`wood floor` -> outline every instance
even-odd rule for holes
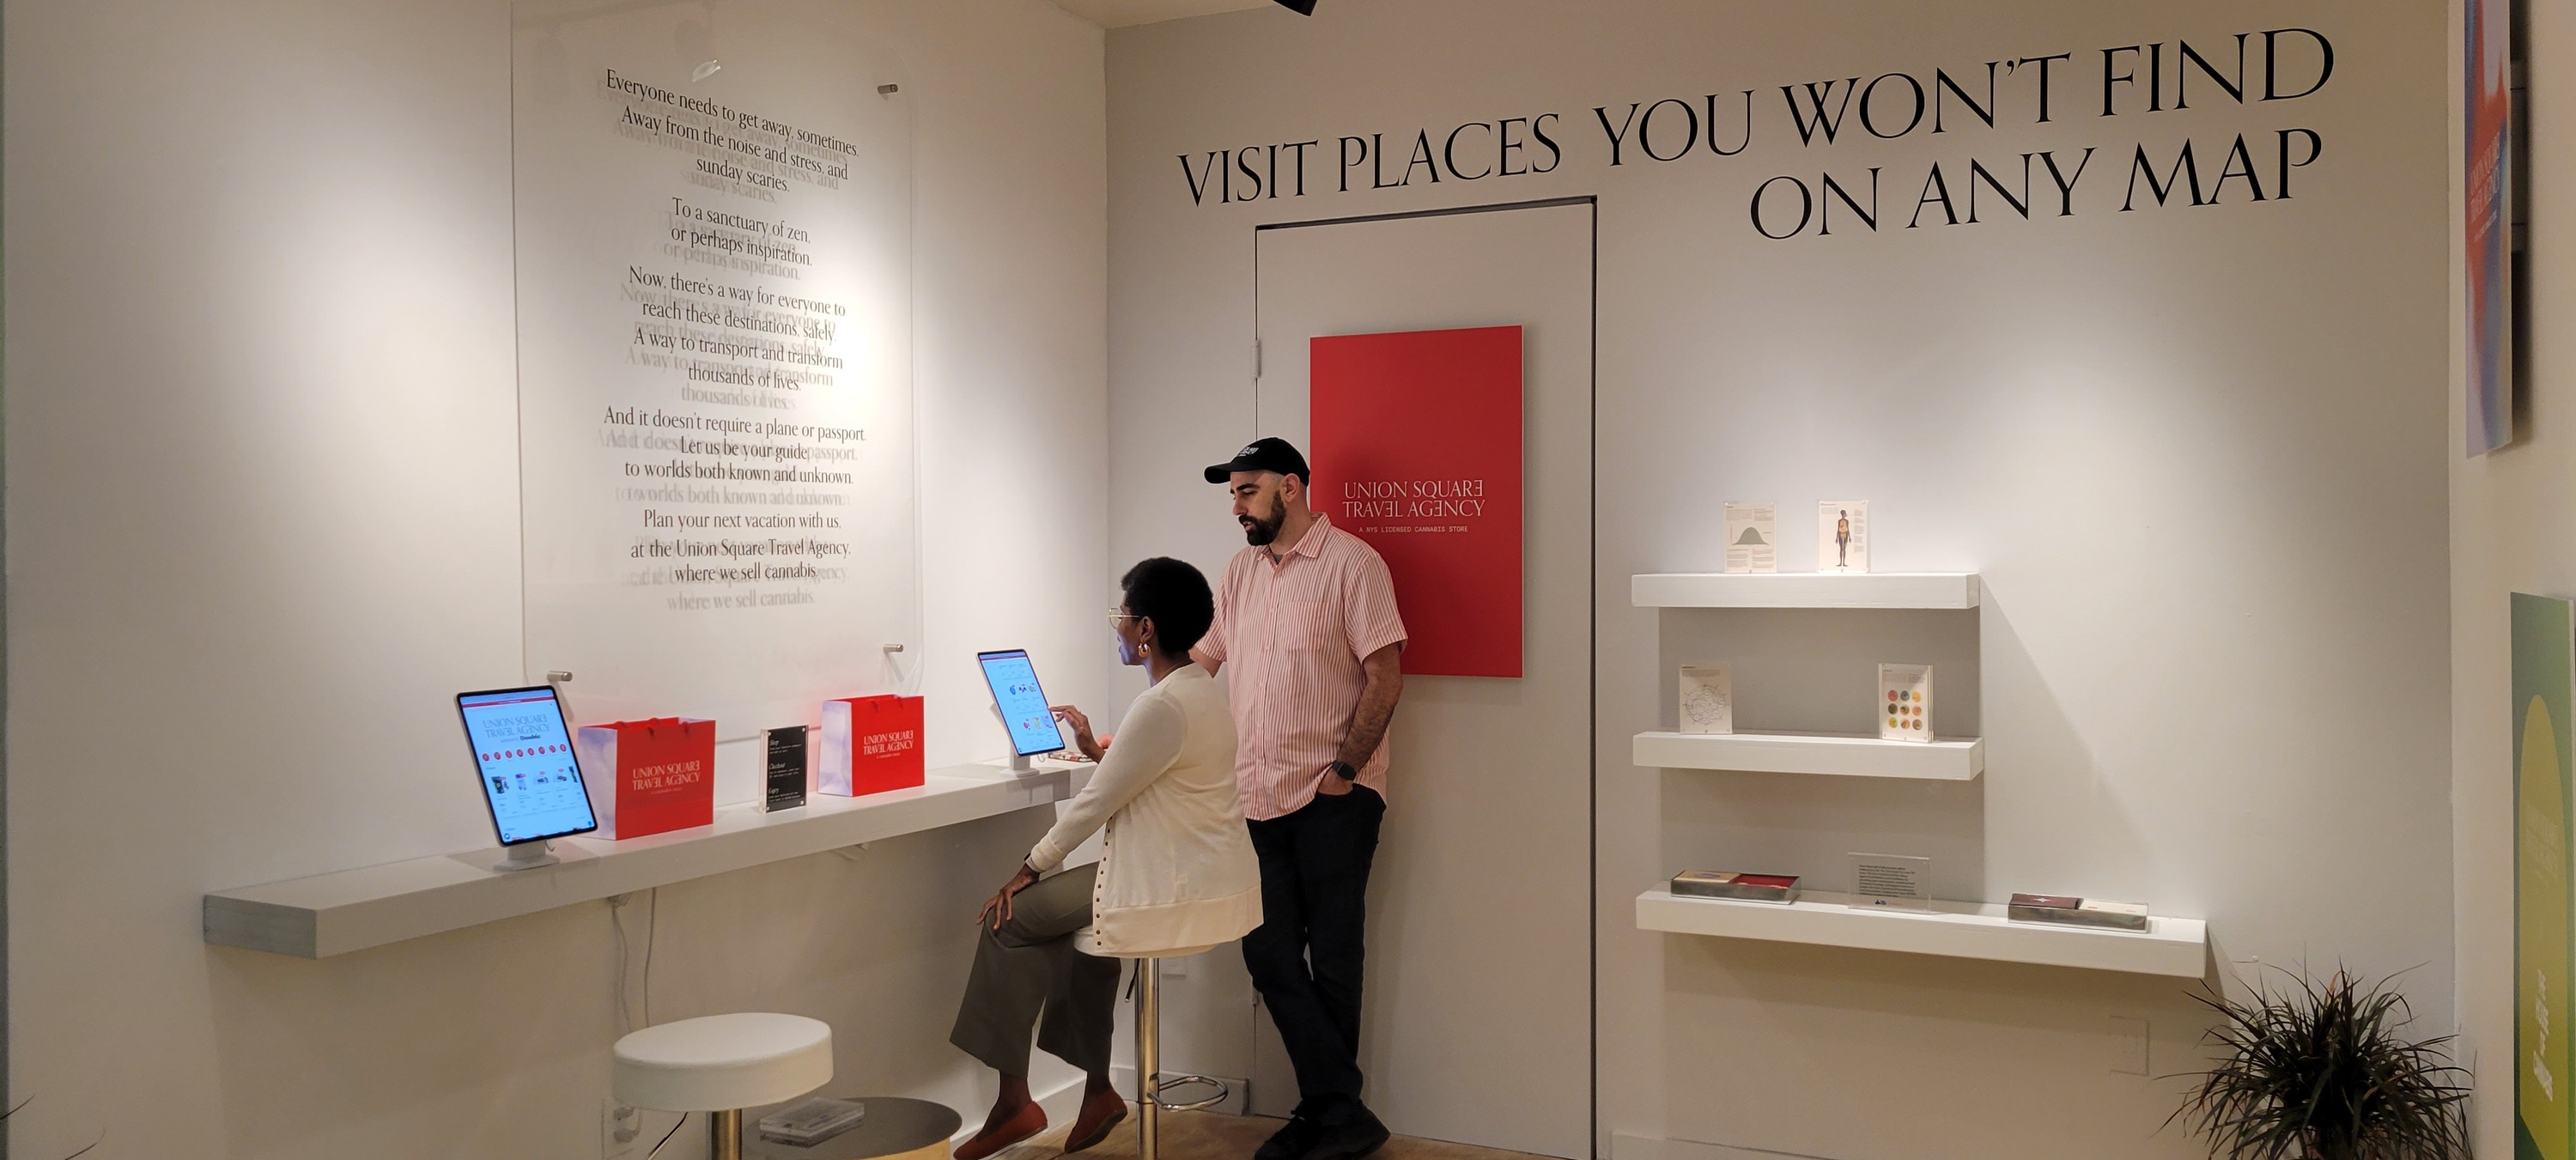
[[[1167,1113],[1162,1117],[1158,1152],[1162,1160],[1245,1160],[1284,1123],[1279,1119],[1195,1113]],[[1396,1136],[1369,1160],[1529,1160],[1523,1154],[1458,1144]],[[1129,1120],[1119,1125],[1107,1141],[1079,1155],[1085,1160],[1136,1160],[1137,1133],[1132,1110]],[[1060,1155],[1067,1127],[1057,1127],[1000,1155],[996,1160],[1053,1160]]]

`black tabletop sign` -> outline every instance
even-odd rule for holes
[[[767,734],[766,809],[772,812],[800,807],[805,804],[807,784],[807,730],[802,726],[770,729]]]

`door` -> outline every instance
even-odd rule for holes
[[[1524,328],[1524,676],[1516,680],[1409,676],[1394,725],[1390,802],[1372,879],[1362,1058],[1369,1102],[1396,1133],[1562,1157],[1591,1154],[1591,563],[1594,205],[1584,200],[1421,216],[1266,227],[1256,237],[1258,430],[1308,446],[1308,342],[1318,336],[1515,325]],[[1266,1014],[1258,1021],[1254,1110],[1282,1116],[1297,1102],[1295,1081]]]

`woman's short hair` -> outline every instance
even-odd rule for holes
[[[1158,650],[1168,656],[1184,656],[1208,631],[1214,616],[1212,591],[1203,574],[1191,564],[1175,559],[1158,557],[1144,560],[1132,567],[1121,580],[1125,611],[1150,620],[1156,628]]]

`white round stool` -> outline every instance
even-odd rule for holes
[[[621,1103],[654,1110],[707,1113],[710,1160],[741,1160],[741,1108],[780,1103],[816,1090],[832,1078],[831,1028],[818,1020],[786,1014],[744,1013],[681,1020],[631,1032],[616,1042],[613,1054],[612,1093]]]
[[[1201,1075],[1161,1075],[1159,1068],[1159,964],[1165,958],[1186,958],[1213,950],[1214,946],[1162,949],[1149,952],[1110,952],[1099,946],[1095,928],[1086,926],[1073,935],[1073,944],[1080,953],[1097,957],[1133,959],[1138,962],[1135,989],[1135,1039],[1137,1052],[1139,1160],[1158,1160],[1159,1110],[1192,1111],[1215,1106],[1230,1097],[1230,1089],[1221,1081]],[[1186,1085],[1214,1088],[1213,1096],[1185,1103],[1165,1102],[1161,1093],[1165,1087]]]

